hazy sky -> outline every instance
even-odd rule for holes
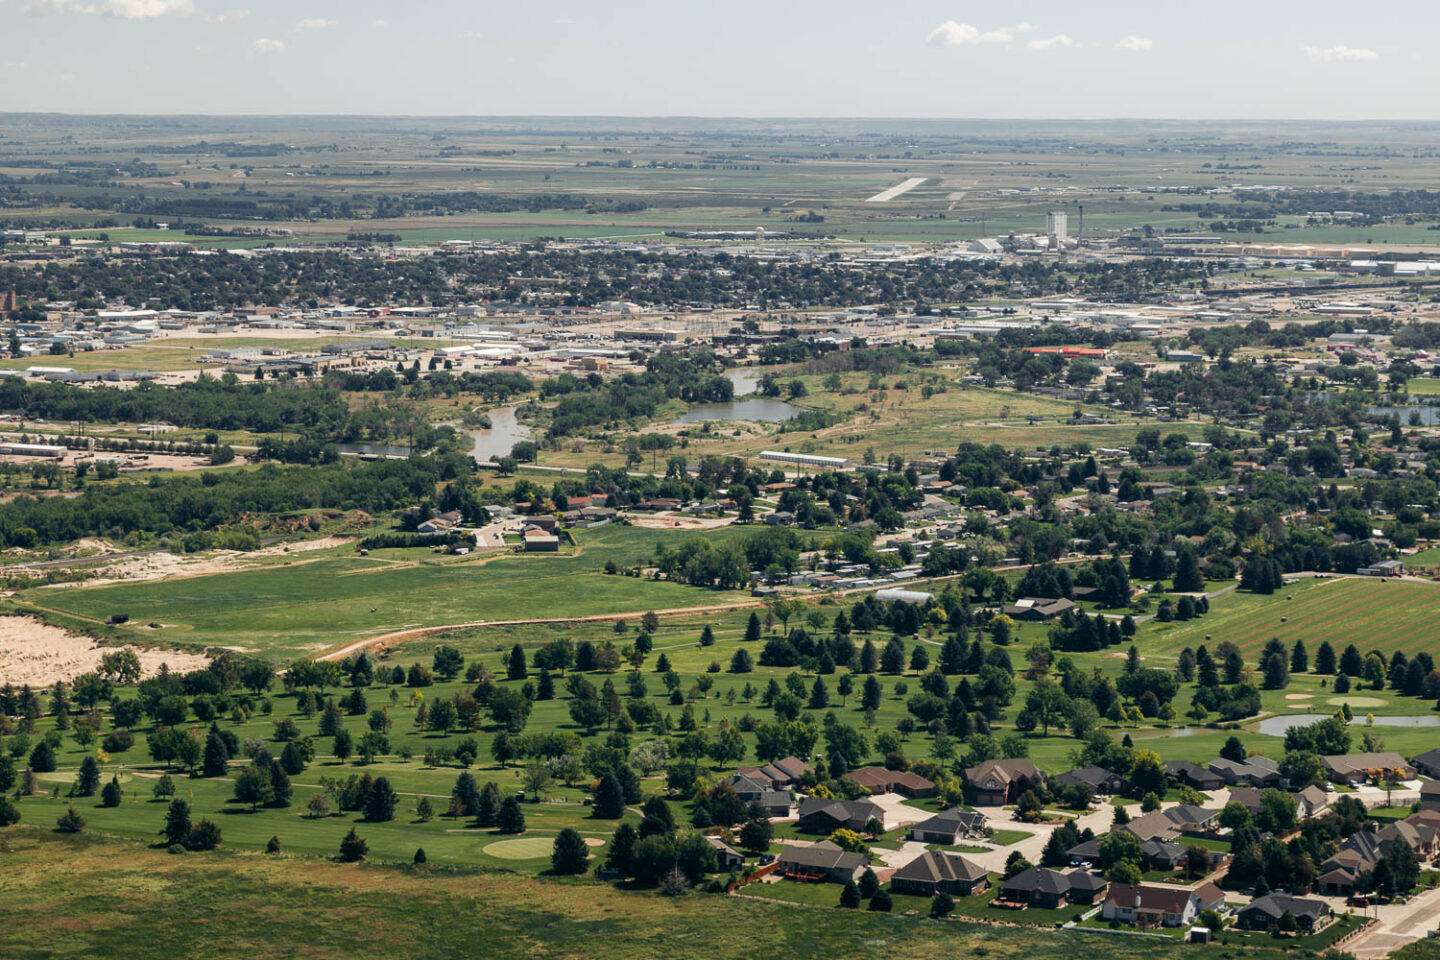
[[[114,113],[279,113],[946,117],[1439,118],[1430,49],[1440,13],[1436,0],[1394,0],[1379,6],[1344,0],[1101,0],[962,2],[843,0],[731,0],[722,4],[673,0],[525,0],[506,3],[447,0],[0,0],[0,110]]]

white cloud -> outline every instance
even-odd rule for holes
[[[456,39],[469,41],[480,40],[484,37],[480,31],[470,30],[455,33]]]
[[[83,3],[78,0],[34,0],[26,7],[26,12],[32,15],[39,15],[48,11],[63,12],[74,12],[134,20],[149,19],[167,16],[188,16],[195,12],[194,0],[104,0],[94,3]]]
[[[950,20],[936,28],[927,36],[927,43],[938,46],[1008,45],[1014,42],[1016,33],[1036,30],[1032,25],[1026,24],[983,31],[974,26]]]
[[[226,24],[242,22],[250,16],[250,9],[235,9],[226,11],[207,17],[210,22],[222,24]]]
[[[389,25],[387,21],[383,19],[377,19],[372,22],[372,27],[376,29],[385,29],[389,27]]]
[[[282,53],[286,48],[285,44],[281,41],[263,37],[255,40],[252,44],[252,50],[256,53],[261,54]]]
[[[337,21],[324,18],[309,18],[298,21],[293,28],[298,31],[317,30],[327,29],[336,25]]]
[[[1153,46],[1153,42],[1146,38],[1135,35],[1128,35],[1115,44],[1116,49],[1132,52],[1145,52],[1150,50]]]
[[[1353,48],[1343,45],[1337,45],[1332,47],[1322,48],[1307,45],[1303,48],[1310,59],[1317,62],[1341,62],[1374,61],[1379,59],[1379,55],[1375,51],[1364,48]]]
[[[1059,48],[1073,48],[1081,45],[1065,34],[1061,33],[1050,37],[1030,41],[1027,45],[1028,49],[1038,51]]]

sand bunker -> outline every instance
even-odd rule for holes
[[[1314,694],[1287,694],[1284,698],[1288,701],[1305,700],[1309,700],[1313,698]]]
[[[97,670],[103,653],[116,648],[101,648],[92,638],[50,626],[30,617],[0,617],[0,683],[46,686],[61,680],[70,681],[79,675]],[[155,674],[163,662],[173,671],[186,672],[205,667],[210,662],[204,655],[165,650],[132,649],[138,654],[145,677]]]

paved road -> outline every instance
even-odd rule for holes
[[[1365,911],[1367,915],[1378,918],[1379,922],[1345,945],[1343,949],[1361,960],[1376,960],[1389,954],[1409,943],[1422,938],[1435,926],[1440,914],[1440,887],[1421,894],[1405,904],[1373,907]]]

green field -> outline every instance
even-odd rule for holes
[[[741,595],[602,573],[607,559],[628,565],[649,557],[659,540],[679,540],[677,534],[619,526],[576,532],[581,550],[574,556],[532,555],[485,557],[464,563],[395,562],[355,555],[353,548],[342,548],[321,559],[236,573],[93,588],[33,589],[16,599],[17,605],[72,624],[99,626],[113,613],[128,613],[132,624],[161,624],[144,638],[189,647],[218,645],[280,658],[319,652],[358,638],[419,627],[486,620],[564,618],[714,604],[743,599]],[[702,535],[713,538],[735,536],[740,528],[728,528]]]
[[[1148,647],[1163,653],[1177,653],[1185,646],[1195,647],[1206,642],[1205,637],[1234,642],[1251,662],[1267,641],[1276,637],[1289,646],[1301,638],[1312,650],[1326,640],[1338,651],[1353,642],[1364,651],[1376,646],[1387,652],[1398,649],[1412,654],[1423,651],[1440,655],[1440,637],[1432,627],[1440,612],[1440,585],[1396,582],[1375,578],[1339,578],[1324,580],[1301,581],[1268,597],[1235,592],[1213,603],[1211,615],[1188,623],[1154,624],[1145,633],[1154,638]]]
[[[375,953],[403,960],[482,956],[487,958],[582,957],[604,960],[727,960],[753,957],[760,936],[772,951],[803,960],[850,955],[903,955],[920,960],[973,956],[1018,960],[1042,953],[1057,960],[1082,960],[1101,951],[1115,960],[1167,960],[1183,956],[1181,946],[1138,938],[930,921],[922,916],[827,910],[696,892],[676,901],[648,893],[631,893],[591,881],[555,881],[502,873],[321,864],[282,857],[221,853],[172,856],[134,844],[63,838],[22,827],[0,831],[0,867],[5,877],[6,923],[0,933],[0,951],[10,960],[47,960],[58,957],[153,958],[160,944],[167,955],[204,960],[251,958],[326,960]],[[1263,947],[1245,956],[1279,959],[1283,954]],[[1417,951],[1409,960],[1429,960],[1432,955]]]

